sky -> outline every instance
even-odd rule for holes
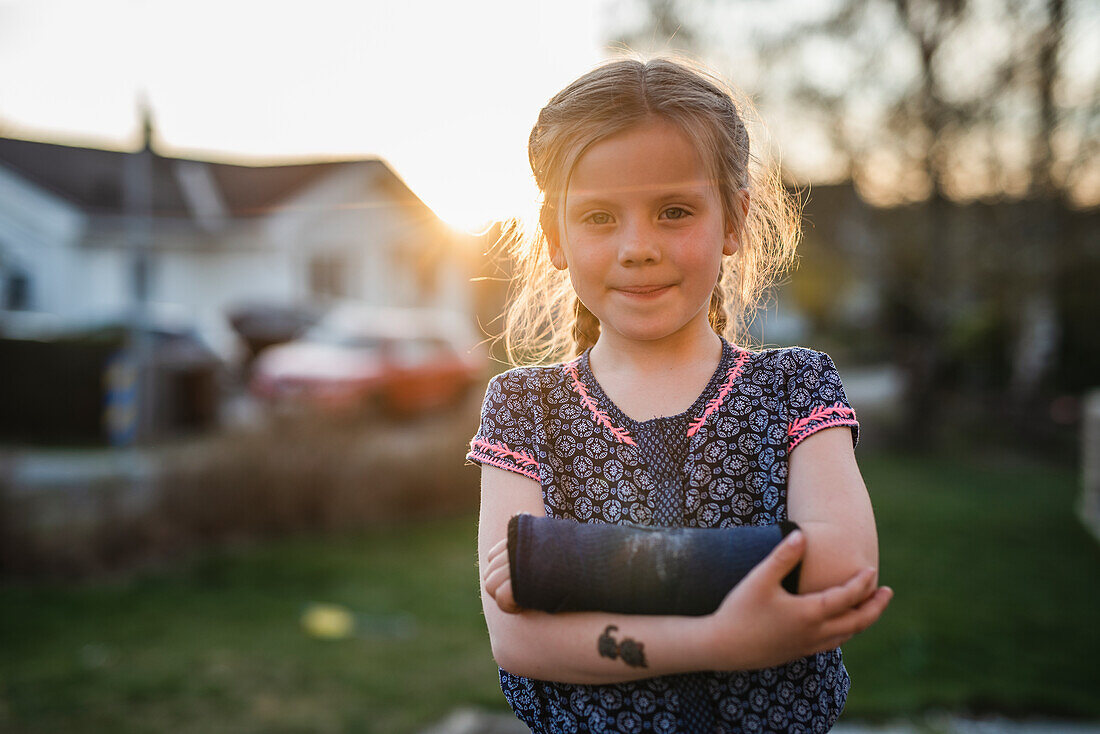
[[[609,54],[606,40],[637,25],[640,2],[629,0],[308,0],[0,0],[0,136],[132,151],[139,145],[138,98],[144,92],[153,109],[159,151],[168,155],[253,164],[382,157],[441,218],[461,230],[476,231],[491,221],[532,214],[537,194],[527,162],[526,141],[539,110],[554,93]],[[709,47],[707,61],[752,95],[759,76],[752,48],[754,33],[822,14],[822,0],[744,0],[736,3],[701,3],[692,22]],[[819,123],[774,101],[761,108],[786,170],[798,180],[825,182],[836,179],[839,164]],[[1080,88],[1094,78],[1100,15],[1077,2],[1067,40],[1067,65]],[[841,89],[848,84],[840,48],[819,49],[807,41],[799,52],[830,59],[828,64],[791,64],[768,77],[772,84],[793,84],[808,67],[833,76]],[[900,44],[890,62],[898,67],[898,80],[912,77],[913,52]],[[884,189],[898,189],[901,175],[882,164]],[[853,121],[877,130],[884,122],[871,113]]]
[[[383,157],[422,199],[447,222],[468,232],[491,220],[530,212],[537,194],[527,162],[525,142],[539,110],[556,91],[602,59],[613,3],[581,0],[442,2],[438,0],[281,2],[274,0],[0,0],[0,135],[109,149],[134,149],[139,144],[138,98],[144,92],[152,108],[160,153],[244,163]]]

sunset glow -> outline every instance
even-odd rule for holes
[[[383,158],[444,221],[461,230],[476,229],[488,221],[524,213],[536,196],[526,158],[526,139],[539,109],[555,91],[602,58],[599,4],[572,0],[551,5],[498,1],[459,5],[422,0],[389,5],[332,1],[274,4],[250,0],[178,2],[107,0],[97,3],[0,1],[0,135],[121,150],[137,147],[139,92],[148,92],[162,154],[233,161]]]

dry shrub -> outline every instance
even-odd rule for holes
[[[341,421],[306,415],[276,417],[256,427],[228,429],[151,450],[158,464],[148,498],[136,511],[133,503],[111,501],[118,488],[104,487],[70,493],[62,506],[50,510],[51,522],[41,523],[42,506],[20,502],[15,492],[5,491],[0,471],[0,570],[8,575],[80,577],[162,563],[198,547],[304,532],[339,532],[366,529],[397,521],[469,511],[477,505],[480,472],[463,465],[466,446],[477,425],[477,405],[468,404],[457,410],[407,421]]]
[[[350,423],[306,415],[283,417],[259,429],[226,432],[214,446],[192,446],[172,458],[174,466],[166,472],[159,510],[165,522],[187,536],[204,539],[244,536],[267,536],[299,531],[335,531],[369,527],[397,520],[450,513],[477,505],[478,472],[462,467],[465,447],[476,426],[476,417],[465,411],[402,422],[381,421]]]

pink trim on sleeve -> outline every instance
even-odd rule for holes
[[[788,435],[790,439],[789,452],[799,443],[809,436],[824,428],[843,425],[858,427],[859,424],[853,409],[838,402],[831,406],[822,405],[815,408],[805,417],[791,422],[788,429]]]
[[[751,354],[748,350],[743,350],[737,358],[736,362],[730,369],[724,382],[720,388],[717,396],[708,402],[702,414],[691,423],[687,433],[688,438],[694,436],[705,423],[708,417],[720,408],[742,371]]]
[[[471,441],[471,449],[466,458],[522,474],[536,481],[540,481],[538,461],[525,452],[512,450],[504,444],[492,443],[476,438]]]
[[[582,404],[589,409],[598,422],[609,430],[613,437],[623,443],[630,445],[636,445],[626,429],[616,427],[605,412],[600,410],[596,402],[588,393],[586,387],[580,378],[577,369],[577,365],[581,357],[571,362],[565,364],[564,368],[571,378],[574,391],[580,396]]]

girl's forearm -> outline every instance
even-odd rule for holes
[[[577,684],[606,684],[655,676],[709,670],[749,670],[776,665],[836,647],[874,622],[889,599],[878,591],[869,573],[856,573],[843,584],[831,584],[827,593],[788,594],[779,583],[808,552],[809,533],[792,533],[732,590],[714,614],[703,616],[624,615],[595,612],[547,613],[535,610],[506,615],[483,588],[483,602],[495,658],[502,668],[520,676]],[[820,570],[807,582],[811,587],[852,561],[829,565],[825,559],[831,549],[846,552],[828,527],[819,535]],[[863,604],[873,597],[873,605]]]
[[[608,614],[597,612],[547,613],[528,609],[514,615],[501,613],[491,598],[486,600],[490,634],[494,656],[501,668],[516,675],[573,684],[606,684],[664,675],[720,668],[734,669],[733,660],[717,666],[709,639],[711,632],[707,617]]]
[[[742,647],[728,636],[737,632],[723,631],[721,640],[715,637],[719,633],[708,616],[674,616],[572,612],[553,614],[528,609],[514,615],[501,612],[492,597],[485,600],[494,656],[501,668],[516,675],[573,684],[599,684],[621,682],[654,676],[706,670],[734,670],[752,667],[728,656]],[[877,545],[861,541],[861,535],[831,523],[807,521],[800,525],[807,540],[800,573],[799,594],[806,594],[845,584],[862,568],[877,565]]]

